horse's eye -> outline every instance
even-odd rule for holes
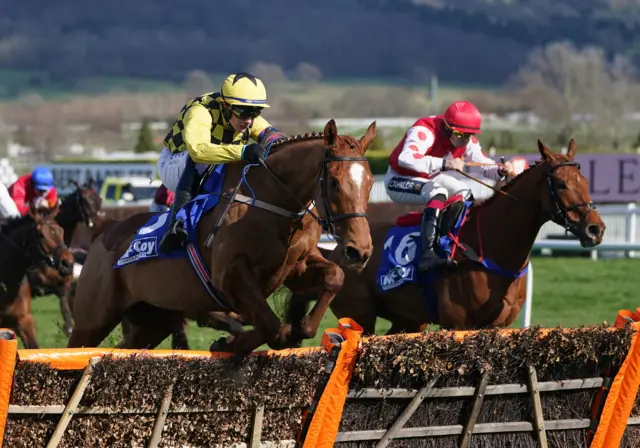
[[[330,180],[330,184],[331,188],[337,191],[338,189],[339,191],[339,184],[335,178],[331,178]]]
[[[566,189],[567,187],[566,183],[562,181],[557,181],[556,184],[557,189],[561,190],[562,189]]]

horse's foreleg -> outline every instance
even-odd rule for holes
[[[121,320],[126,309],[125,302],[129,299],[128,290],[118,283],[118,270],[112,268],[113,258],[110,252],[101,245],[96,245],[89,254],[81,275],[78,281],[73,301],[72,314],[74,322],[74,327],[67,344],[67,348],[90,347],[97,347],[111,332]]]
[[[118,347],[125,349],[155,349],[165,339],[170,335],[173,327],[170,325],[153,324],[140,326],[132,322],[125,317],[122,321],[123,336],[124,340]],[[175,349],[182,349],[182,347],[177,348],[173,347]]]
[[[69,297],[71,294],[72,286],[72,282],[68,280],[65,284],[63,289],[58,297],[59,299],[60,310],[64,320],[64,326],[63,330],[66,336],[69,337],[73,329],[73,320],[71,310],[69,304]]]
[[[298,342],[302,339],[309,339],[314,338],[321,322],[331,302],[343,286],[345,276],[343,270],[336,264],[325,259],[318,251],[314,251],[305,258],[306,265],[306,269],[300,276],[287,278],[285,285],[295,293],[309,289],[314,287],[319,288],[318,295],[318,300],[308,315],[298,322],[291,322],[295,326],[292,331],[293,337],[293,342]]]
[[[25,348],[30,349],[35,349],[39,348],[36,337],[35,322],[31,312],[31,288],[29,282],[25,277],[18,292],[18,296],[13,302],[7,311],[11,325],[22,341]]]
[[[243,325],[245,322],[242,316],[232,312],[214,311],[204,313],[199,313],[196,317],[196,321],[199,327],[205,327],[225,331],[235,336],[244,331]]]
[[[172,339],[172,349],[177,350],[190,350],[187,334],[186,335],[187,327],[187,320],[183,319],[182,323],[180,324],[179,328],[174,329],[171,335]]]
[[[223,292],[230,301],[230,304],[236,312],[245,317],[253,325],[254,329],[240,333],[220,349],[232,351],[239,357],[243,358],[263,344],[279,341],[283,343],[289,339],[288,329],[281,330],[281,324],[279,319],[267,302],[258,283],[255,275],[249,270],[247,265],[239,263],[227,271]],[[215,343],[211,350],[216,350]]]
[[[39,347],[36,337],[35,321],[31,313],[20,316],[17,320],[16,325],[16,330],[26,349],[38,349]]]
[[[123,342],[117,348],[136,349],[155,349],[165,338],[172,335],[172,349],[189,350],[188,341],[185,331],[187,322],[182,312],[155,307],[144,302],[140,302],[126,310],[122,323]]]
[[[307,314],[309,310],[309,303],[317,299],[317,291],[306,291],[304,292],[292,291],[290,299],[285,312],[285,321],[298,328],[300,327],[300,323]]]

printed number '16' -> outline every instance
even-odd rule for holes
[[[417,246],[415,238],[419,237],[420,233],[418,232],[411,232],[403,237],[400,241],[395,251],[394,256],[397,263],[404,266],[410,264],[414,260],[416,256]]]

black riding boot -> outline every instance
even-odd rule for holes
[[[454,267],[457,263],[447,257],[443,259],[434,251],[439,232],[438,232],[442,214],[441,210],[434,208],[425,208],[421,228],[421,234],[422,256],[419,265],[419,270],[422,272],[433,270],[440,267]]]
[[[173,203],[170,209],[170,223],[167,231],[161,240],[159,246],[160,251],[166,253],[182,248],[188,243],[188,233],[184,227],[184,223],[182,219],[177,219],[177,214],[182,207],[192,200],[194,187],[197,183],[199,178],[194,162],[189,157],[185,169],[180,178],[177,186]]]

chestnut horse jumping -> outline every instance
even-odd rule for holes
[[[344,274],[337,264],[326,261],[316,250],[322,228],[334,232],[339,241],[342,265],[358,269],[363,268],[373,252],[366,211],[373,178],[364,152],[375,137],[375,122],[361,139],[339,135],[334,121],[330,119],[323,133],[278,140],[273,143],[270,155],[262,165],[245,174],[247,166],[244,162],[228,163],[221,196],[223,204],[218,204],[197,223],[197,245],[192,246],[200,253],[214,294],[209,295],[187,259],[151,259],[113,269],[114,265],[128,248],[136,231],[155,214],[141,213],[106,229],[93,243],[82,271],[71,306],[75,325],[67,347],[97,346],[125,316],[130,319],[129,332],[125,345],[155,346],[167,336],[166,328],[144,319],[135,319],[135,307],[148,305],[191,315],[209,311],[234,311],[245,317],[255,328],[218,345],[215,349],[233,352],[240,359],[266,342],[275,349],[296,345],[301,339],[314,337],[321,320],[331,301],[342,285]],[[318,302],[307,318],[292,325],[282,325],[265,300],[286,280],[293,290],[304,290],[319,287]],[[240,195],[257,192],[255,201],[239,199],[228,205],[228,199],[238,185]],[[215,222],[220,224],[210,247],[205,244]],[[316,227],[308,224],[314,221],[320,222]]]
[[[373,334],[377,316],[390,320],[392,324],[389,334],[404,332],[416,332],[426,323],[438,324],[443,328],[461,330],[497,326],[506,327],[512,324],[520,312],[526,297],[526,276],[509,275],[522,272],[527,265],[533,244],[542,225],[550,220],[560,225],[578,237],[583,247],[592,247],[601,243],[605,232],[605,226],[588,193],[588,184],[574,158],[577,148],[575,142],[571,139],[566,155],[554,153],[538,139],[538,147],[542,159],[507,184],[502,190],[512,197],[497,193],[483,203],[472,208],[457,238],[461,245],[455,252],[455,259],[459,261],[458,270],[440,275],[435,284],[435,303],[437,319],[430,313],[418,283],[407,283],[383,293],[378,285],[380,264],[388,234],[393,224],[370,224],[375,250],[367,267],[359,273],[345,268],[345,284],[331,305],[331,309],[338,318],[349,317],[359,323],[367,334]],[[296,322],[306,310],[307,301],[313,298],[303,293],[293,293],[287,322]],[[337,254],[325,249],[320,249],[323,256],[330,260],[335,258]],[[478,257],[485,261],[485,266],[478,261]],[[477,256],[467,255],[472,250]],[[444,215],[449,222],[452,217]]]

